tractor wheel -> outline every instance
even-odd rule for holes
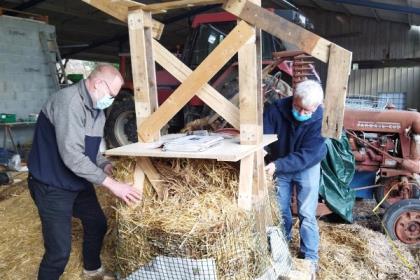
[[[125,95],[118,99],[114,103],[108,112],[108,114],[104,132],[106,141],[109,148],[117,147],[137,142],[137,131],[135,111],[133,96],[131,95]]]
[[[395,240],[397,239],[406,244],[413,245],[417,247],[420,246],[420,200],[416,199],[406,199],[398,202],[389,207],[386,211],[383,218],[383,224],[387,232],[392,239]]]
[[[392,205],[404,199],[402,190],[400,186],[397,185],[401,182],[399,177],[391,177],[389,178],[383,178],[379,180],[378,184],[383,185],[375,189],[375,198],[378,204],[380,203],[388,192],[393,188],[393,189],[390,193],[385,201],[381,205],[382,208],[387,209]],[[420,187],[416,181],[410,179],[409,183],[408,196],[410,198],[419,198],[420,194]]]

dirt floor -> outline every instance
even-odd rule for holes
[[[384,279],[394,279],[415,280],[420,279],[420,249],[411,249],[399,242],[391,242],[380,231],[380,220],[370,211],[376,204],[372,201],[357,202],[355,214],[357,222],[351,225],[347,224],[320,222],[321,241],[320,246],[320,270],[318,274],[318,279]],[[2,280],[13,280],[36,279],[36,272],[43,253],[40,222],[36,208],[28,192],[25,179],[22,182],[12,186],[0,186],[0,274]],[[113,206],[116,199],[103,188],[98,188],[97,191],[100,202],[108,218],[109,229],[105,241],[103,253],[104,264],[112,269],[114,267],[115,221]],[[81,257],[82,227],[78,221],[74,219],[73,230],[73,240],[71,257],[62,280],[75,280],[82,279],[80,275],[82,270]],[[291,245],[292,253],[296,253],[298,245],[297,223],[294,229],[294,238]]]

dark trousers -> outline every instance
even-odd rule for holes
[[[28,183],[30,193],[37,207],[41,221],[45,252],[38,271],[38,280],[58,280],[62,274],[68,261],[71,249],[71,244],[72,236],[71,232],[72,222],[72,217],[78,218],[82,221],[84,235],[83,246],[83,256],[84,268],[87,270],[93,270],[97,269],[101,266],[100,255],[103,239],[107,229],[107,225],[105,216],[98,202],[96,194],[93,185],[85,190],[76,192],[69,191],[46,185],[38,181],[29,174]]]

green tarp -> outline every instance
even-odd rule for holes
[[[328,151],[327,155],[321,163],[321,174],[319,194],[325,200],[328,207],[335,213],[348,222],[353,222],[353,217],[352,212],[355,200],[355,193],[349,185],[353,178],[355,170],[355,164],[354,157],[352,153],[345,133],[343,133],[340,141],[332,139],[327,139],[326,143]]]

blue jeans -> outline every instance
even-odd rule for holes
[[[314,166],[299,172],[286,174],[276,174],[277,197],[284,224],[287,241],[290,241],[291,237],[292,222],[291,201],[293,186],[296,185],[298,214],[300,223],[300,250],[299,254],[306,259],[313,261],[318,261],[319,231],[316,216],[316,212],[318,201],[318,195],[320,175],[320,163]]]

